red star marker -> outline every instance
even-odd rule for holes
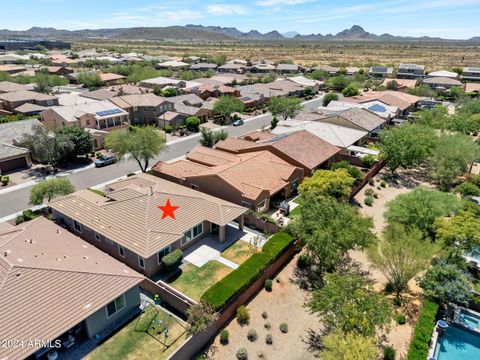
[[[180,207],[171,205],[169,198],[167,198],[167,201],[165,205],[163,206],[159,205],[157,206],[163,213],[161,218],[162,220],[166,218],[166,217],[170,217],[175,220],[175,216],[174,211],[178,209]]]

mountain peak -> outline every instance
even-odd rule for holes
[[[358,25],[353,25],[349,30],[351,31],[349,32],[365,33],[367,32],[360,26]]]

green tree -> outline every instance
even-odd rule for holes
[[[452,303],[462,305],[467,305],[472,296],[470,291],[472,286],[470,277],[455,265],[448,263],[444,260],[439,260],[437,264],[428,269],[427,271],[421,279],[419,285],[423,290],[426,297],[431,299],[436,302],[445,305]]]
[[[196,334],[202,332],[215,322],[218,316],[211,305],[202,301],[191,306],[187,311],[187,322],[189,326],[187,331],[191,334]]]
[[[186,118],[186,125],[188,130],[197,132],[199,129],[200,123],[200,119],[197,117],[193,116]]]
[[[422,233],[417,229],[407,231],[402,224],[392,223],[388,225],[383,234],[383,239],[375,246],[370,249],[369,256],[373,263],[381,272],[389,282],[396,294],[399,299],[401,294],[407,287],[408,282],[420,272],[426,268],[432,254],[432,244],[422,241]]]
[[[228,138],[228,131],[224,129],[221,129],[214,132],[214,138],[215,144],[220,141],[225,139]]]
[[[37,73],[35,77],[35,81],[34,90],[41,93],[50,93],[51,91],[51,87],[49,81],[49,77],[48,73],[40,72],[38,73]]]
[[[400,127],[396,127],[383,131],[380,135],[380,145],[382,156],[393,173],[399,167],[408,168],[420,165],[431,156],[435,149],[436,141],[436,135],[434,130],[428,127],[410,124],[406,124]]]
[[[340,76],[335,76],[328,79],[326,83],[326,86],[330,89],[338,91],[341,91],[350,85],[351,81],[347,77],[343,75],[338,75]]]
[[[301,111],[303,107],[299,98],[279,97],[274,97],[270,99],[269,110],[274,117],[281,116],[285,120],[288,118],[293,118]]]
[[[311,311],[319,315],[323,323],[328,331],[335,330],[341,331],[345,333],[351,333],[363,336],[374,336],[377,330],[386,326],[390,321],[392,313],[389,304],[384,296],[375,292],[367,281],[365,277],[357,274],[349,274],[332,273],[327,274],[324,287],[318,290],[314,290],[307,304]]]
[[[101,87],[103,83],[98,73],[89,71],[85,71],[78,74],[76,79],[79,84],[83,84],[86,87],[90,89],[97,88]]]
[[[64,135],[73,143],[73,147],[65,156],[68,158],[75,158],[78,156],[86,155],[93,151],[93,140],[90,133],[83,128],[79,128],[75,126],[71,127],[67,127],[61,128],[56,131],[56,135]]]
[[[342,94],[346,97],[350,97],[355,96],[359,94],[359,90],[357,86],[355,84],[351,84],[342,90]]]
[[[338,94],[337,94],[333,92],[328,92],[330,93],[325,94],[322,101],[322,105],[325,107],[332,101],[337,101],[339,98]]]
[[[330,77],[329,73],[322,70],[313,70],[309,75],[309,77],[315,80],[326,80]]]
[[[310,177],[305,178],[299,187],[299,191],[302,195],[307,192],[318,197],[327,196],[331,196],[336,199],[345,201],[349,198],[355,179],[350,175],[346,169],[340,168],[335,170],[318,170]]]
[[[387,83],[386,88],[387,90],[391,90],[396,91],[398,89],[398,85],[397,81],[393,80]]]
[[[154,127],[150,126],[144,127],[133,127],[131,131],[127,132],[120,130],[112,131],[105,139],[105,148],[112,150],[117,156],[120,161],[128,155],[135,159],[139,166],[142,172],[146,172],[149,166],[150,161],[166,149],[166,144],[165,140]]]
[[[162,89],[160,91],[160,95],[162,95],[165,97],[171,97],[179,95],[179,92],[177,88],[176,88],[170,87],[172,88],[168,88]]]
[[[243,112],[244,108],[244,104],[240,100],[235,97],[229,96],[221,96],[214,104],[214,113],[223,117],[223,118],[227,123],[231,123],[231,115],[235,112]]]
[[[308,255],[312,262],[312,271],[321,276],[325,271],[334,269],[344,260],[348,250],[358,247],[366,247],[375,242],[375,237],[372,233],[373,223],[371,218],[366,218],[359,214],[357,210],[344,203],[340,203],[332,197],[319,197],[306,192],[302,196],[299,216],[292,221],[291,230],[305,246]]]
[[[28,148],[35,159],[44,164],[54,165],[65,158],[69,154],[74,150],[74,144],[67,135],[49,130],[48,128],[42,125],[35,125],[31,134],[24,135],[21,141],[22,146]]]
[[[452,99],[457,100],[464,95],[465,92],[464,91],[461,87],[457,86],[453,86],[449,91],[449,94]]]
[[[461,208],[461,202],[455,195],[427,189],[423,187],[419,187],[406,194],[401,194],[386,204],[385,218],[390,223],[396,222],[404,225],[406,229],[412,231],[417,229],[421,231],[424,236],[435,237],[434,223],[436,218],[449,215],[458,212]]]
[[[215,141],[215,136],[214,132],[210,129],[203,126],[200,130],[201,136],[199,142],[201,145],[206,147],[213,148],[216,142]]]
[[[437,140],[437,145],[428,162],[431,172],[432,179],[438,183],[440,189],[444,191],[448,190],[456,178],[466,172],[472,163],[480,158],[480,146],[473,142],[470,136],[459,134],[443,133]]]
[[[418,85],[413,88],[406,89],[409,94],[421,97],[434,97],[435,95],[435,91],[431,89],[428,85],[424,84],[420,84],[422,85]]]
[[[49,202],[55,198],[60,196],[64,196],[69,194],[75,191],[75,188],[67,177],[61,177],[42,181],[33,186],[30,192],[29,204],[34,205],[39,205],[43,204],[45,200]]]
[[[274,116],[271,121],[270,129],[273,130],[277,126],[279,121],[278,120],[275,116]]]
[[[480,217],[473,211],[469,209],[464,209],[456,215],[449,217],[441,217],[436,219],[434,226],[438,241],[439,241],[447,246],[453,247],[462,250],[471,250],[476,247],[480,246]]]
[[[448,125],[447,125],[449,120],[448,113],[448,109],[443,106],[437,106],[432,109],[424,109],[419,111],[415,113],[416,123],[427,126],[437,129],[446,129]]]
[[[340,331],[336,331],[324,337],[322,342],[323,346],[323,349],[321,353],[321,358],[325,360],[367,360],[378,359],[379,351],[376,341],[374,337],[366,337],[352,333],[345,334]]]

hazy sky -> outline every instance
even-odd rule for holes
[[[367,31],[379,34],[388,33],[395,35],[421,36],[425,35],[459,39],[480,36],[480,0],[373,0],[369,1],[339,0],[332,1],[320,0],[130,0],[0,0],[0,6],[3,15],[0,21],[0,28],[21,30],[36,26],[70,29],[148,26],[163,26],[193,24],[229,26],[245,31],[256,29],[262,32],[277,30],[281,32],[296,31],[303,34],[316,33],[336,33],[355,24],[362,26]]]

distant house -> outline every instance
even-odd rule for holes
[[[312,68],[312,70],[318,70],[323,71],[331,75],[335,75],[339,74],[341,69],[340,68],[328,65],[323,65],[325,66],[320,66]]]
[[[324,85],[325,83],[326,82],[317,80],[309,79],[303,76],[290,76],[292,77],[287,77],[285,80],[293,82],[296,84],[306,88],[308,87],[312,89],[313,93],[317,93]]]
[[[416,79],[423,78],[424,76],[425,65],[412,64],[400,64],[396,74],[396,77],[400,79]]]
[[[326,108],[321,107],[317,108],[316,112],[320,112],[324,109],[331,111],[339,112],[353,108],[361,108],[366,109],[379,116],[383,118],[388,123],[399,115],[399,108],[395,106],[388,105],[378,100],[374,100],[361,103],[349,102],[347,98],[343,101],[331,101]]]
[[[64,66],[45,66],[47,67],[43,67],[39,70],[43,70],[45,69],[49,74],[54,75],[63,76],[74,72],[75,71],[71,68]]]
[[[174,102],[173,111],[179,114],[183,115],[185,120],[189,117],[192,116],[198,117],[202,123],[206,122],[213,113],[213,105],[209,102],[205,101],[197,95],[192,93],[193,94],[186,94],[168,98],[169,101]]]
[[[7,81],[1,81],[0,84],[0,94],[2,93],[6,93],[18,91],[27,90],[28,88],[28,86],[23,84],[19,84]]]
[[[194,81],[189,81],[170,78],[162,77],[153,78],[144,80],[140,82],[140,86],[145,87],[143,88],[153,89],[157,88],[162,89],[168,87],[174,87],[178,89],[184,89],[186,90],[200,86],[201,84]]]
[[[257,63],[259,64],[255,64],[250,67],[249,70],[251,73],[255,73],[266,74],[274,72],[276,69],[274,65],[267,63]]]
[[[415,79],[400,79],[397,78],[393,79],[384,79],[381,85],[387,88],[388,88],[389,84],[393,82],[397,83],[396,84],[396,89],[394,90],[405,92],[409,89],[413,88],[417,85],[417,80]]]
[[[58,98],[52,95],[45,94],[33,91],[25,90],[20,90],[7,93],[0,94],[0,107],[4,110],[11,112],[16,112],[16,109],[23,105],[27,103],[40,106],[47,107],[52,106],[59,105]]]
[[[276,71],[281,74],[294,74],[298,73],[305,72],[306,69],[302,66],[295,64],[278,64],[276,68]]]
[[[245,72],[247,68],[246,65],[242,64],[232,63],[227,63],[217,68],[218,72],[223,73],[240,73],[240,74]]]
[[[126,78],[125,76],[113,73],[99,73],[100,78],[104,86],[110,86],[118,84],[120,82]]]
[[[26,67],[18,65],[8,64],[4,65],[0,65],[0,72],[4,72],[10,74],[14,74],[22,72],[26,70]]]
[[[191,66],[189,65],[191,64],[180,61],[173,60],[170,60],[160,63],[159,62],[156,66],[157,68],[162,69],[178,70],[187,69]]]
[[[108,100],[112,98],[117,95],[114,91],[111,91],[104,88],[101,88],[96,90],[84,92],[79,95],[80,97],[96,100]]]
[[[466,83],[465,86],[465,92],[470,93],[480,93],[480,84],[476,83]]]
[[[195,71],[208,71],[210,70],[214,71],[218,68],[217,64],[211,63],[195,63],[190,66],[190,70]]]
[[[152,124],[160,125],[160,116],[167,111],[171,111],[175,108],[173,102],[166,98],[158,96],[152,93],[148,93],[146,94],[139,94],[120,96],[111,98],[110,101],[129,113],[132,124]]]
[[[346,70],[346,75],[348,76],[352,76],[360,72],[363,69],[361,69],[357,67],[348,67],[344,70]]]
[[[463,80],[470,81],[480,81],[480,68],[472,67],[464,67],[463,70],[461,77]]]
[[[228,86],[222,85],[201,85],[200,87],[189,90],[196,94],[200,97],[205,100],[211,97],[217,98],[221,96],[227,96],[240,97],[240,91],[236,88]]]
[[[455,79],[448,77],[431,77],[433,78],[428,78],[423,80],[423,83],[429,85],[431,88],[436,89],[449,89],[453,87],[463,87],[463,83]]]
[[[272,202],[280,202],[291,196],[296,190],[303,177],[303,169],[291,165],[275,155],[267,151],[260,151],[237,155],[214,149],[198,146],[187,154],[187,159],[171,163],[159,162],[152,169],[154,174],[165,179],[184,185],[259,212],[268,210]]]
[[[89,340],[97,342],[105,339],[132,317],[140,312],[140,299],[139,286],[144,277],[66,230],[43,217],[31,221],[0,230],[0,250],[2,255],[0,259],[1,276],[0,297],[2,309],[0,316],[2,339],[14,339],[25,346],[0,347],[0,358],[5,359],[47,359],[47,354],[53,350],[60,350],[52,348],[58,340],[62,346],[62,357],[69,358],[69,351]]]
[[[403,115],[409,112],[414,110],[417,106],[418,102],[420,101],[420,97],[397,91],[385,90],[387,91],[371,91],[365,92],[360,95],[352,97],[346,98],[343,100],[345,101],[357,103],[366,103],[377,100],[387,105],[399,107],[399,115]]]
[[[455,79],[458,77],[458,73],[444,70],[440,70],[442,71],[436,71],[428,73],[427,77],[443,77]]]
[[[371,67],[370,67],[368,72],[368,76],[374,78],[387,78],[391,77],[393,73],[393,69],[388,67],[380,66],[373,66]]]
[[[248,209],[226,201],[158,177],[146,174],[140,174],[107,185],[106,196],[99,195],[88,190],[84,190],[56,199],[49,203],[54,219],[86,241],[137,271],[149,277],[155,276],[161,269],[161,261],[163,256],[176,249],[185,249],[203,237],[209,235],[221,242],[225,242],[228,223],[238,220],[240,230],[243,230],[243,215]],[[162,218],[163,212],[160,207],[165,205],[168,199],[173,206],[178,206],[174,213],[175,219],[170,217]]]

